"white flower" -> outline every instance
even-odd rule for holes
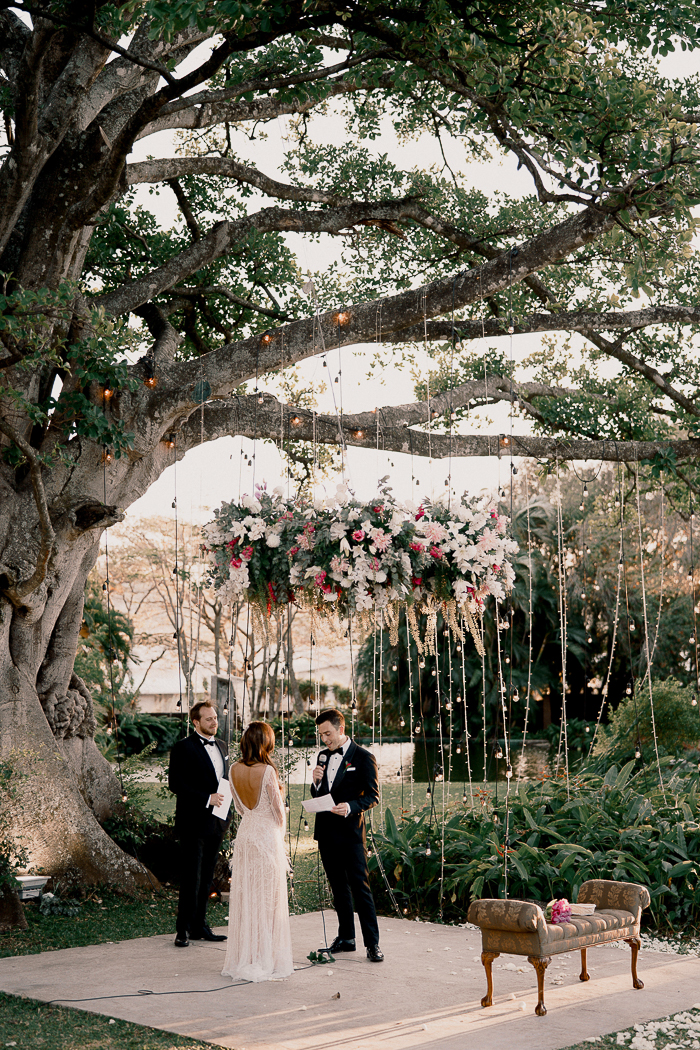
[[[340,542],[340,549],[345,553],[349,553],[351,548],[349,543],[346,538],[342,538]]]
[[[337,594],[332,591],[331,592],[323,594],[323,600],[326,602],[333,602],[337,600]]]
[[[266,535],[266,543],[268,547],[275,548],[280,547],[281,539],[278,533],[274,532],[268,532]]]
[[[358,508],[354,508],[349,511],[347,516],[349,521],[356,521],[360,516],[361,512]]]
[[[358,589],[355,593],[355,605],[358,610],[372,609],[373,605],[373,600],[368,591],[366,590]]]
[[[242,505],[256,514],[260,513],[262,509],[261,502],[245,493],[241,500]]]
[[[254,541],[260,538],[266,532],[266,522],[261,518],[252,519],[249,529],[249,538]]]
[[[372,522],[368,519],[361,523],[361,527],[366,533],[370,533],[369,532],[372,527]]]
[[[278,484],[273,490],[273,494],[281,498],[284,494],[284,486]]]
[[[337,540],[342,539],[345,535],[346,527],[344,523],[336,520],[331,523],[330,530],[330,535],[332,540]]]

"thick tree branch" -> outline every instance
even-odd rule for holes
[[[279,182],[267,176],[255,168],[240,163],[232,158],[218,157],[184,157],[180,158],[166,158],[131,164],[126,167],[127,185],[168,181],[190,175],[220,175],[256,187],[269,196],[282,200],[292,200],[308,203],[322,203],[337,202],[345,198],[319,190]]]
[[[608,355],[618,360],[633,370],[649,379],[667,396],[687,412],[695,416],[700,416],[700,408],[697,403],[670,385],[657,369],[647,364],[622,346],[622,337],[613,343],[588,329],[583,332],[591,342]],[[696,312],[700,315],[700,311]]]
[[[657,441],[621,441],[529,436],[440,434],[413,430],[406,425],[406,415],[422,415],[424,423],[429,408],[425,402],[409,406],[387,406],[372,413],[344,416],[342,420],[343,441],[348,446],[376,449],[377,445],[384,450],[441,460],[481,456],[528,458],[547,460],[590,460],[634,463],[653,458],[659,451],[673,451],[679,459],[697,459],[700,455],[700,440]],[[335,445],[341,444],[338,418],[279,403],[275,398],[266,394],[261,405],[257,397],[251,395],[227,401],[207,403],[202,415],[198,412],[192,415],[178,435],[178,457],[202,441],[238,434],[255,440],[264,438],[283,444],[299,440]]]
[[[589,332],[621,330],[630,331],[654,325],[700,325],[700,307],[685,305],[660,305],[638,310],[597,312],[590,310],[528,314],[514,317],[511,332],[510,319],[506,317],[475,319],[456,319],[453,326],[451,320],[432,320],[427,322],[427,337],[429,341],[450,340],[454,329],[456,338],[466,340],[502,336],[507,334],[528,334],[553,331],[580,331],[590,339]],[[383,332],[382,341],[395,343],[423,341],[424,328],[422,323],[412,327],[391,332]],[[600,346],[607,354],[609,345],[602,341]]]
[[[50,517],[42,474],[42,468],[35,451],[21,435],[4,419],[0,416],[0,432],[4,433],[24,454],[28,460],[33,491],[39,517],[41,537],[41,544],[35,568],[31,576],[23,582],[11,582],[4,592],[13,604],[20,606],[26,603],[27,598],[39,588],[45,579],[52,559],[56,551],[56,537]]]

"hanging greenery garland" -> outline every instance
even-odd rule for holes
[[[288,500],[280,486],[269,494],[264,485],[256,487],[256,496],[222,504],[203,531],[211,581],[224,602],[249,601],[266,627],[272,614],[291,602],[310,609],[314,615],[338,620],[351,615],[362,620],[377,613],[393,635],[397,634],[399,609],[403,606],[420,652],[433,652],[434,621],[441,610],[457,635],[464,639],[458,617],[465,618],[480,652],[482,645],[475,617],[481,616],[488,595],[502,601],[516,578],[509,558],[519,550],[516,542],[507,536],[507,519],[488,498],[464,496],[458,503],[425,500],[420,505],[396,502],[384,477],[375,498],[366,503],[353,498],[345,485],[338,486],[335,498],[324,501]],[[425,643],[420,639],[417,615],[428,614]]]

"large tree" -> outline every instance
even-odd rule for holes
[[[697,83],[668,83],[649,56],[696,45],[696,4],[620,0],[434,0],[430,3],[336,0],[251,1],[137,0],[107,4],[70,0],[0,3],[0,99],[6,129],[0,171],[0,442],[0,741],[24,774],[26,810],[16,817],[37,865],[89,879],[137,884],[145,874],[98,826],[117,798],[117,783],[96,748],[90,695],[73,668],[87,574],[95,562],[101,536],[174,460],[201,441],[235,433],[290,444],[369,445],[434,457],[510,453],[540,457],[640,460],[650,458],[696,485],[699,374],[689,341],[698,322],[692,207],[697,199]],[[434,347],[435,373],[430,395],[412,404],[340,418],[320,416],[250,388],[267,375],[336,346],[377,340],[400,349],[417,340]],[[400,170],[370,144],[391,124],[398,135],[453,139],[471,163],[490,153],[512,155],[531,180],[532,196],[485,198],[456,171]],[[344,270],[318,277],[315,309],[303,305],[289,233],[344,237]],[[470,338],[525,333],[581,333],[580,359],[553,344],[530,360],[527,383],[518,376],[523,361],[473,353]],[[461,417],[472,407],[500,401],[536,422],[534,437],[457,433]],[[255,127],[288,117],[295,136],[282,169],[270,175],[255,166]],[[134,196],[134,187],[159,184],[176,201],[181,219],[167,231]],[[179,147],[139,162],[129,160],[135,142],[177,131]],[[339,144],[321,147],[313,142],[314,115],[336,112]],[[608,359],[619,365],[614,377],[600,365]]]

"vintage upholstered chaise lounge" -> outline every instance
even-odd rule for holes
[[[554,925],[546,922],[543,910],[539,905],[516,900],[483,899],[471,903],[467,917],[468,921],[480,927],[482,936],[482,959],[487,979],[487,994],[481,1001],[483,1007],[491,1006],[493,990],[492,963],[501,953],[524,955],[536,970],[538,982],[538,1001],[535,1012],[539,1017],[546,1014],[544,999],[544,975],[553,955],[580,949],[582,961],[580,981],[587,981],[586,954],[587,947],[623,939],[631,946],[631,968],[633,988],[644,988],[637,975],[637,957],[640,945],[639,931],[642,911],[651,903],[647,888],[636,884],[603,880],[590,880],[581,885],[578,895],[578,903],[594,903],[597,907],[591,915],[573,916],[568,923]]]

